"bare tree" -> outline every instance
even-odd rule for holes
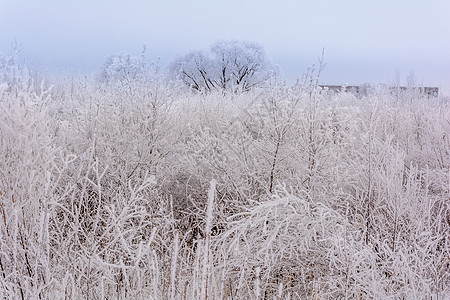
[[[203,93],[209,93],[215,90],[234,93],[250,91],[252,88],[264,85],[273,74],[276,74],[275,68],[268,59],[262,46],[258,44],[250,42],[232,41],[221,41],[212,45],[209,53],[194,51],[177,59],[171,64],[169,72],[173,77],[177,77],[187,86],[193,90]]]
[[[227,41],[221,41],[214,44],[211,48],[216,64],[216,73],[214,77],[217,85],[226,91],[248,91],[254,87],[264,84],[270,77],[273,72],[274,68],[268,59],[262,46],[256,43],[251,42]]]
[[[211,76],[214,63],[210,57],[200,51],[194,51],[177,59],[171,64],[169,73],[174,77],[177,77],[187,86],[193,90],[202,93],[208,93],[215,89],[216,85]]]

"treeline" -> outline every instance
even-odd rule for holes
[[[151,64],[147,63],[145,46],[140,57],[133,56],[129,54],[114,55],[107,58],[99,73],[98,80],[103,86],[119,88],[128,88],[132,85],[146,85],[154,76],[159,75],[169,82],[178,82],[187,90],[203,95],[215,92],[226,94],[247,92],[255,88],[267,86],[268,82],[280,77],[279,70],[268,58],[262,46],[256,43],[241,41],[221,41],[212,45],[209,52],[201,51],[192,51],[185,55],[177,58],[169,64],[166,70],[161,71],[157,62]]]

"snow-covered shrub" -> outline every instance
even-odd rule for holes
[[[375,270],[374,252],[362,240],[361,235],[354,226],[348,223],[345,215],[341,215],[335,210],[311,198],[306,191],[297,197],[284,186],[277,186],[270,198],[255,203],[245,211],[229,218],[229,229],[219,238],[217,246],[219,273],[227,274],[227,278],[220,278],[227,284],[227,288],[238,296],[253,293],[256,271],[260,270],[259,278],[262,291],[266,296],[284,298],[290,295],[295,298],[357,297],[358,295],[375,296],[370,288],[372,281],[378,277]]]
[[[270,81],[264,88],[243,93],[185,94],[154,72],[143,77],[142,60],[125,57],[116,63],[130,69],[130,74],[108,66],[113,81],[101,85],[88,77],[60,79],[52,90],[45,82],[39,86],[24,73],[10,72],[21,68],[2,59],[0,90],[0,299],[68,298],[161,299],[272,299],[363,299],[442,298],[449,295],[450,264],[448,184],[450,156],[448,103],[440,99],[423,99],[416,95],[378,91],[360,99],[349,94],[326,95],[317,88],[317,79],[312,68],[294,87]],[[23,78],[12,85],[4,72]],[[130,76],[127,83],[119,75]]]
[[[28,68],[26,66],[19,64],[18,59],[18,55],[20,51],[19,45],[17,43],[13,45],[10,55],[0,55],[0,93],[6,92],[13,94],[17,96],[19,92],[28,90],[32,93],[31,86],[32,83]]]
[[[0,95],[0,212],[1,216],[0,229],[0,289],[0,297],[12,299],[33,299],[38,297],[45,297],[54,288],[55,278],[51,268],[53,262],[50,247],[50,238],[51,232],[49,228],[50,211],[49,202],[55,199],[54,190],[59,183],[55,172],[56,168],[55,161],[61,149],[53,143],[51,132],[51,126],[44,100],[33,92],[28,91],[28,86],[26,91],[18,89],[13,93],[4,93]]]

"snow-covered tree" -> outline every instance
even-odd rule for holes
[[[274,67],[270,62],[265,53],[263,47],[256,43],[251,42],[227,41],[221,41],[214,44],[211,48],[216,66],[214,77],[216,83],[222,90],[229,91],[248,91],[254,87],[260,86],[266,82],[274,72]]]
[[[123,93],[129,96],[134,96],[147,86],[148,86],[158,69],[152,71],[152,66],[146,62],[145,51],[145,46],[140,57],[129,54],[124,54],[112,55],[107,58],[103,64],[97,78],[102,90],[106,91],[106,90]]]
[[[170,73],[174,76],[178,77],[183,83],[194,90],[203,93],[208,93],[215,90],[233,93],[246,92],[256,87],[262,86],[275,74],[277,74],[276,70],[265,53],[263,47],[256,43],[243,41],[221,41],[217,42],[211,46],[210,52],[206,53],[198,51],[191,52],[175,60],[170,67]]]
[[[209,93],[217,88],[212,76],[214,67],[214,61],[207,55],[200,51],[193,51],[173,61],[169,69],[170,76],[174,77],[180,80],[191,89],[201,93]]]

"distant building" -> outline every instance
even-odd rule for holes
[[[358,96],[365,96],[369,94],[370,85],[364,84],[359,86],[351,85],[318,85],[322,90],[326,90],[331,91],[335,93],[339,93],[344,92],[351,93]],[[387,87],[393,94],[397,91],[401,91],[403,92],[409,90],[417,91],[421,95],[427,96],[428,98],[435,97],[439,96],[439,87],[413,87],[413,88],[402,86],[396,87]]]
[[[363,90],[365,91],[367,89],[362,87],[364,86],[345,85],[319,85],[319,86],[321,89],[331,91],[335,93],[339,93],[344,92],[351,93],[356,95],[360,95]]]
[[[439,95],[439,88],[437,87],[423,87],[423,93],[429,97],[438,97]]]

